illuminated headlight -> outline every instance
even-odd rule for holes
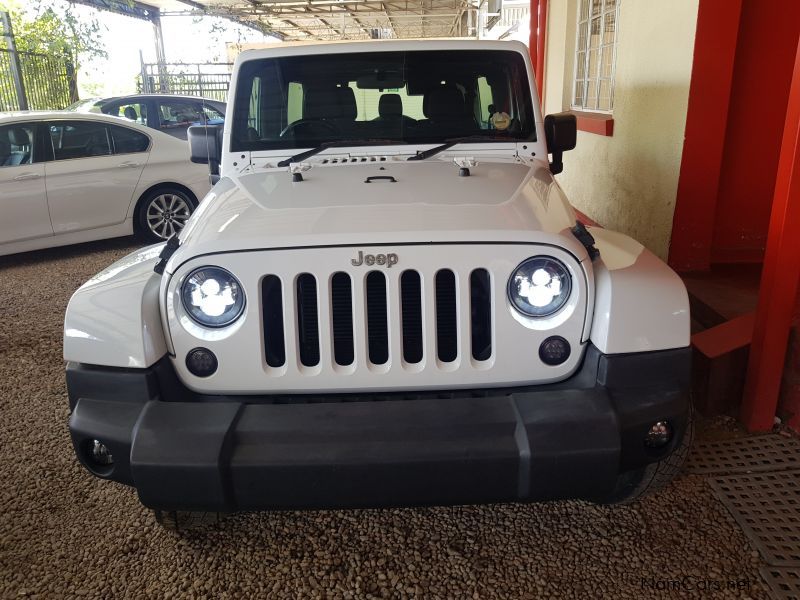
[[[192,272],[185,280],[182,286],[181,295],[184,308],[192,319],[204,326],[211,327],[222,327],[230,324],[240,317],[244,309],[245,303],[244,292],[240,283],[230,272],[218,267],[202,267]]]
[[[567,268],[560,262],[552,257],[538,256],[526,260],[518,266],[509,280],[508,287],[509,300],[518,311],[525,315],[533,317],[545,317],[553,314],[563,307],[570,295],[571,287],[571,279]]]

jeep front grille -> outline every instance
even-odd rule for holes
[[[282,285],[279,277],[275,275],[268,275],[262,279],[262,303],[266,361],[269,366],[274,368],[281,367],[285,362],[286,358],[284,338],[282,295]]]
[[[261,291],[265,359],[268,367],[281,368],[287,360],[285,332],[296,331],[297,362],[306,367],[315,367],[322,360],[331,360],[339,366],[349,366],[355,362],[358,348],[354,324],[364,323],[366,327],[365,343],[368,362],[376,366],[384,365],[392,359],[390,336],[399,335],[403,362],[409,365],[420,364],[425,357],[425,330],[435,337],[436,357],[440,363],[452,363],[457,359],[461,335],[470,336],[472,358],[477,361],[488,361],[492,355],[492,299],[491,280],[488,270],[480,268],[472,271],[466,281],[459,281],[455,272],[449,269],[439,269],[431,281],[426,282],[420,272],[411,269],[398,273],[387,271],[369,271],[358,283],[346,272],[333,273],[328,285],[321,284],[313,274],[301,272],[291,285],[272,273],[262,278]],[[470,320],[459,325],[459,306],[462,302],[467,304]],[[321,336],[329,336],[333,356],[322,356],[324,344],[320,344]],[[284,302],[283,285],[294,287],[295,302]],[[320,330],[320,322],[330,323],[330,331]],[[354,295],[361,290],[363,302],[354,302]],[[330,319],[320,319],[319,310],[327,311]],[[387,276],[397,278],[393,287],[387,280]],[[431,302],[426,302],[425,292],[432,294]],[[399,290],[396,299],[390,293],[391,289]],[[293,308],[290,314],[285,310],[286,306]],[[434,309],[426,314],[426,306]]]
[[[337,364],[343,366],[353,364],[355,353],[353,330],[352,299],[352,286],[350,276],[346,273],[338,272],[331,278],[331,304],[333,337],[334,359]]]

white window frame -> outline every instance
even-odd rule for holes
[[[581,10],[582,0],[577,0],[574,64],[570,105],[573,110],[609,114],[613,113],[614,103],[616,59],[617,51],[617,35],[619,24],[619,8],[621,0],[616,0],[613,11],[606,7],[606,0],[588,0],[589,7],[586,19],[582,19]],[[599,56],[597,63],[598,74],[596,79],[595,106],[588,106],[588,99],[589,83],[591,79],[589,71],[590,57],[591,24],[593,8],[598,5],[602,6],[599,14],[600,22],[600,44],[597,49]],[[614,11],[614,38],[610,44],[603,43],[605,31],[606,15]],[[598,108],[599,102],[600,87],[602,81],[609,81],[609,109]],[[609,46],[612,48],[611,55],[611,77],[599,77],[603,70],[603,50]],[[578,57],[582,51],[584,55],[584,76],[582,80],[578,81]],[[585,47],[580,47],[580,32],[582,23],[586,23],[586,32]],[[577,87],[580,83],[583,87],[582,101],[580,105],[575,103]]]

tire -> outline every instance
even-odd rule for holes
[[[150,191],[141,198],[138,204],[136,216],[136,232],[145,242],[156,243],[165,241],[181,230],[196,207],[197,203],[192,196],[180,188],[166,186]]]
[[[220,514],[215,512],[168,511],[155,509],[153,511],[156,522],[164,529],[178,533],[201,530],[217,525],[220,521]]]
[[[693,410],[690,403],[690,409],[685,432],[679,444],[670,455],[659,461],[648,465],[642,468],[623,473],[618,476],[615,488],[611,494],[597,503],[602,504],[626,504],[634,502],[641,498],[664,489],[680,472],[690,452],[694,434],[694,425]]]

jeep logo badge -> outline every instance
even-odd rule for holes
[[[370,266],[377,265],[389,268],[398,263],[398,255],[394,253],[384,254],[364,254],[363,251],[359,251],[357,257],[351,260],[351,264],[354,266],[360,266],[363,264]]]

